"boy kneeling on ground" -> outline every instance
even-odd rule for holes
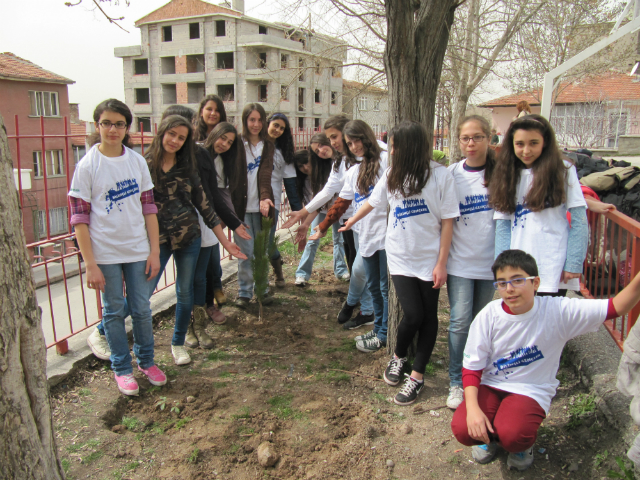
[[[495,281],[494,285],[502,299],[492,301],[477,316],[471,325],[464,353],[462,376],[465,399],[455,412],[451,425],[454,436],[463,445],[472,446],[472,455],[476,462],[483,464],[492,460],[497,452],[498,442],[508,453],[507,466],[521,471],[527,469],[533,461],[533,448],[539,426],[545,418],[559,383],[556,377],[563,348],[567,341],[581,334],[596,331],[605,320],[624,315],[640,300],[640,275],[636,276],[627,287],[612,299],[599,300],[573,299],[562,297],[535,297],[540,283],[536,261],[531,255],[519,250],[506,250],[499,255],[492,267]]]

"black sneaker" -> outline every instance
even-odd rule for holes
[[[409,375],[405,374],[406,376],[405,382],[399,393],[394,397],[394,403],[404,406],[414,403],[418,395],[424,387],[424,382],[419,382],[414,379]]]
[[[238,297],[235,302],[236,306],[242,309],[246,309],[249,305],[251,299],[246,297]]]
[[[392,386],[396,386],[400,383],[402,371],[403,367],[407,360],[407,357],[399,358],[394,356],[388,363],[384,373],[384,379],[387,384]]]
[[[351,319],[343,325],[343,329],[350,330],[358,328],[364,325],[370,325],[374,324],[374,318],[375,318],[373,313],[369,315],[364,315],[360,312],[352,319]]]
[[[353,312],[356,307],[355,305],[353,306],[348,305],[346,299],[339,313],[337,318],[339,324],[343,324],[347,322],[352,318]]]

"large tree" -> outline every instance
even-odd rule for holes
[[[36,302],[35,286],[27,254],[18,199],[13,177],[13,166],[3,119],[0,114],[0,377],[0,477],[8,479],[63,479],[64,475],[57,453],[54,436],[46,371],[46,351],[40,312]]]

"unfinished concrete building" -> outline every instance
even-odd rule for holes
[[[142,123],[145,133],[158,123],[165,108],[172,104],[184,104],[196,110],[204,95],[217,94],[224,100],[228,120],[238,125],[244,104],[259,101],[268,113],[279,111],[289,116],[293,128],[318,128],[330,116],[341,112],[340,98],[342,91],[342,67],[346,57],[347,45],[337,39],[281,23],[270,23],[244,15],[244,0],[233,0],[232,4],[215,5],[199,0],[174,0],[137,21],[136,26],[141,30],[141,45],[115,48],[115,56],[123,59],[125,92],[125,101],[134,113],[135,132]]]

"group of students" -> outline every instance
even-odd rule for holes
[[[248,104],[243,111],[241,136],[228,122],[220,98],[210,95],[203,100],[196,118],[190,109],[176,105],[166,111],[145,160],[126,146],[132,117],[127,106],[112,98],[99,105],[94,113],[99,141],[78,164],[69,194],[74,225],[87,269],[88,286],[103,291],[104,319],[88,340],[95,354],[111,360],[120,392],[137,394],[123,319],[131,313],[137,366],[155,386],[164,384],[167,378],[153,363],[153,337],[149,299],[169,258],[174,255],[177,272],[176,284],[177,306],[172,352],[177,365],[191,361],[184,345],[211,348],[213,343],[204,330],[206,317],[223,324],[225,316],[213,305],[226,303],[221,287],[218,242],[239,259],[237,307],[245,308],[253,296],[252,235],[262,229],[261,217],[276,218],[281,205],[283,183],[293,210],[283,229],[300,222],[295,240],[303,254],[295,276],[295,285],[304,286],[310,277],[320,238],[333,228],[335,277],[349,282],[349,292],[337,318],[346,330],[373,324],[372,330],[354,339],[361,352],[374,352],[387,345],[389,274],[404,314],[397,328],[395,351],[383,373],[384,382],[395,387],[403,383],[393,400],[400,405],[413,404],[424,386],[423,377],[437,338],[439,289],[446,283],[451,308],[449,330],[449,394],[446,405],[455,410],[451,428],[459,442],[471,446],[474,459],[484,464],[494,457],[498,443],[509,452],[508,466],[522,470],[533,462],[532,445],[558,384],[555,377],[562,348],[570,338],[595,329],[607,318],[627,313],[640,297],[640,279],[636,278],[612,301],[564,299],[567,289],[576,289],[588,245],[587,207],[601,213],[613,207],[583,197],[574,166],[563,160],[550,123],[538,114],[517,118],[508,129],[499,156],[490,148],[491,128],[483,116],[466,116],[457,127],[457,136],[466,159],[447,168],[431,160],[427,131],[417,122],[404,121],[388,132],[389,145],[377,141],[369,124],[337,115],[326,120],[323,132],[312,136],[308,150],[295,152],[288,118],[279,112],[268,118],[260,104]],[[278,249],[271,257],[277,287],[285,283]],[[403,381],[409,347],[417,334],[417,352]],[[221,221],[234,231],[235,245],[223,236]],[[491,302],[497,289],[501,299]]]

